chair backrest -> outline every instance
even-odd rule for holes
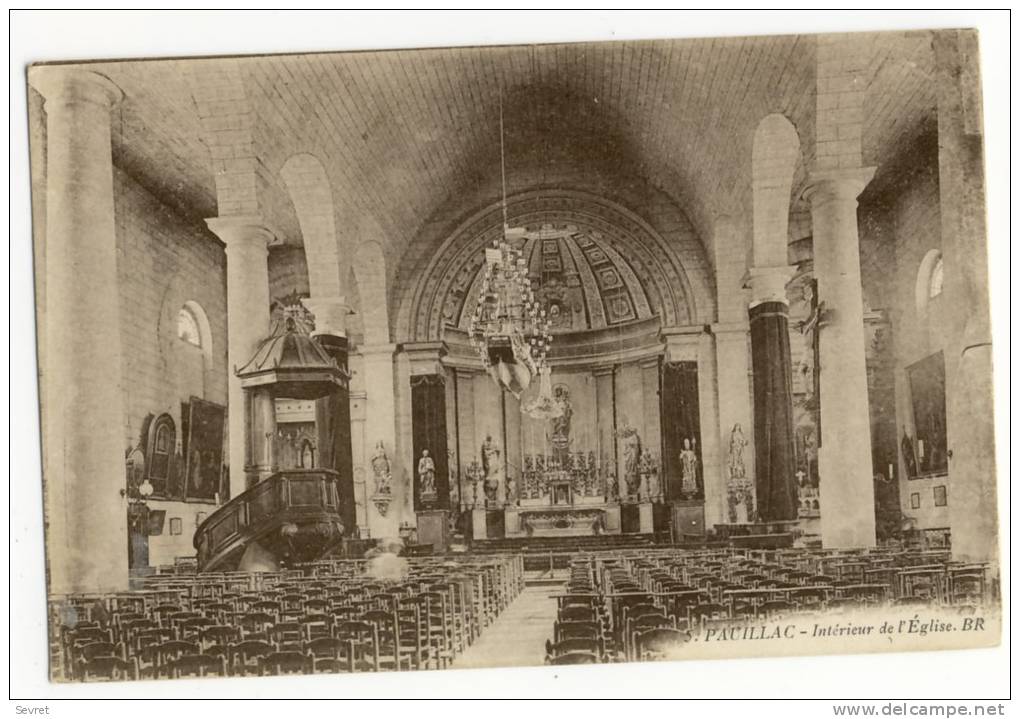
[[[226,676],[226,666],[222,657],[203,654],[196,655],[185,655],[177,659],[171,666],[172,675],[176,678],[195,676],[201,677],[208,676]]]
[[[311,662],[306,655],[295,651],[273,652],[260,660],[260,666],[262,674],[303,674],[311,671]]]
[[[589,664],[598,663],[598,658],[596,654],[591,652],[576,651],[559,655],[548,659],[548,663],[552,665],[566,665]]]
[[[124,648],[122,644],[105,641],[85,644],[80,646],[76,649],[76,653],[79,659],[86,662],[98,657],[119,656],[124,659]]]
[[[102,680],[122,680],[137,679],[137,667],[134,663],[115,656],[102,656],[93,659],[85,663],[82,670],[82,677],[85,681]]]
[[[239,658],[241,664],[250,664],[251,660],[271,654],[275,651],[275,647],[267,642],[258,640],[247,640],[231,646],[229,651],[231,665],[235,665]]]
[[[319,637],[304,642],[304,648],[307,653],[316,658],[328,658],[339,659],[343,657],[345,653],[346,642],[342,639],[334,637]]]
[[[548,641],[546,643],[546,650],[547,658],[554,658],[570,652],[589,652],[597,655],[601,654],[602,645],[597,639],[589,638],[574,638],[572,639],[565,639],[555,643]]]
[[[557,622],[555,626],[557,635],[560,641],[567,639],[578,638],[584,638],[597,639],[599,635],[599,628],[594,622]]]

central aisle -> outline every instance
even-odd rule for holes
[[[545,653],[545,641],[552,638],[557,605],[556,600],[550,596],[557,591],[559,587],[540,586],[526,588],[506,610],[489,626],[484,629],[479,639],[454,661],[453,668],[503,667],[540,665],[544,663]]]

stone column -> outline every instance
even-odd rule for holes
[[[479,450],[480,442],[476,442],[474,392],[474,379],[480,373],[464,368],[456,368],[454,373],[456,386],[458,441],[459,473],[461,480],[460,492],[462,509],[473,506],[475,499],[475,486],[467,471],[474,461],[480,462]],[[478,502],[484,502],[484,494],[479,486],[478,491]]]
[[[47,547],[51,594],[123,590],[128,587],[127,510],[122,494],[125,488],[125,449],[117,259],[111,144],[111,107],[121,100],[122,92],[108,79],[93,72],[55,67],[32,68],[30,82],[45,98],[47,121],[46,269],[46,385],[43,389]]]
[[[276,238],[259,217],[229,217],[208,218],[207,225],[225,244],[227,264],[228,362],[228,430],[230,485],[231,498],[248,489],[245,474],[245,424],[243,392],[235,371],[250,360],[260,343],[269,333],[269,319],[268,246]]]
[[[857,198],[873,175],[874,168],[853,168],[817,171],[811,175],[805,195],[812,207],[814,266],[823,317],[819,337],[820,387],[820,423],[819,462],[822,542],[825,547],[869,547],[876,543],[872,460],[859,243],[857,220]]]
[[[758,517],[763,521],[794,521],[798,515],[792,398],[792,369],[788,322],[788,303],[785,287],[797,270],[793,266],[751,267],[745,278],[745,286],[751,290],[749,314],[753,376],[754,422],[756,461],[756,492]]]
[[[946,352],[946,399],[948,448],[950,452],[948,498],[953,558],[963,561],[997,561],[998,541],[992,364],[992,341],[990,321],[987,243],[985,220],[984,158],[977,32],[972,30],[947,30],[934,32],[939,142],[939,181],[941,234],[944,263],[944,304],[953,314],[950,327],[942,328],[953,339]]]
[[[600,481],[603,485],[603,491],[616,497],[620,496],[621,489],[618,483],[620,478],[617,468],[615,429],[614,391],[613,382],[613,366],[596,368],[593,372],[595,387],[596,425]],[[611,477],[615,487],[606,486]]]
[[[367,463],[366,479],[369,498],[368,512],[371,537],[397,537],[402,507],[407,489],[403,485],[405,472],[399,457],[396,444],[396,410],[394,386],[394,344],[361,346],[363,382],[366,394],[366,415],[365,424]],[[389,505],[376,501],[378,493],[371,459],[380,440],[389,460],[391,473],[391,495]]]

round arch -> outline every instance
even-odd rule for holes
[[[800,140],[794,125],[782,114],[774,113],[763,118],[755,131],[752,150],[752,178],[753,232],[752,265],[756,267],[778,267],[788,265],[788,240],[791,192],[795,169],[800,156]]]
[[[344,295],[346,289],[340,261],[335,219],[335,208],[331,189],[325,168],[317,157],[308,153],[300,153],[290,157],[281,168],[280,174],[287,189],[300,226],[308,271],[310,295],[314,297],[339,297]]]
[[[607,291],[616,300],[628,293],[632,304],[623,307],[617,317],[642,319],[655,314],[665,327],[708,323],[714,320],[714,295],[706,263],[699,252],[700,244],[691,231],[686,241],[668,241],[639,215],[618,204],[588,192],[562,190],[535,190],[508,197],[509,223],[526,226],[539,236],[545,226],[556,226],[562,234],[575,227],[577,231],[566,262],[578,268],[579,281],[601,294]],[[502,219],[500,202],[491,203],[468,217],[442,239],[405,280],[411,283],[398,302],[395,332],[401,340],[424,341],[439,339],[445,325],[461,315],[459,308],[470,298],[483,257],[482,249],[501,233]],[[597,271],[603,267],[619,270],[605,273],[605,283]],[[591,273],[584,265],[591,265],[596,271]],[[614,311],[606,304],[606,315]]]

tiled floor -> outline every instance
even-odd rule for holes
[[[546,640],[551,638],[556,614],[556,600],[550,597],[555,587],[541,586],[526,588],[508,608],[488,627],[484,629],[479,639],[454,661],[453,668],[525,666],[541,665],[544,661]]]

